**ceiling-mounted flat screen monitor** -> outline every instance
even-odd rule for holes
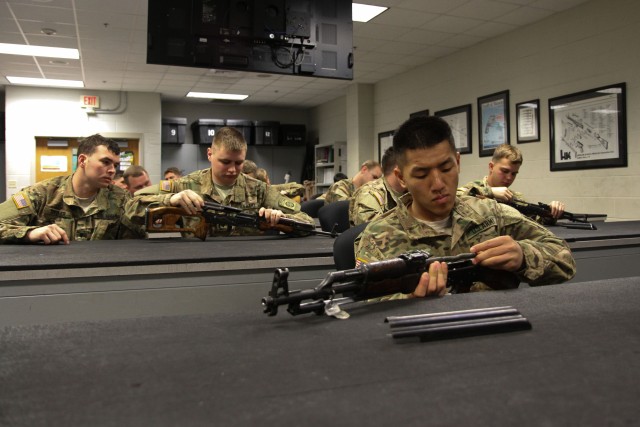
[[[351,0],[148,0],[148,32],[147,63],[154,64],[298,75],[344,79],[353,79],[353,40],[352,5]]]

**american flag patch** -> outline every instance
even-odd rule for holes
[[[12,197],[13,200],[15,205],[16,205],[17,209],[21,209],[26,208],[31,205],[30,204],[30,200],[24,193],[20,192],[19,193],[15,193]]]
[[[356,261],[355,268],[358,268],[361,264],[365,264],[368,263],[364,260],[360,258],[356,258]]]
[[[169,180],[163,180],[161,181],[160,182],[160,190],[166,192],[172,192],[172,182]]]

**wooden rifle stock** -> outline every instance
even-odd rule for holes
[[[314,225],[288,218],[281,217],[276,225],[272,225],[258,214],[245,212],[238,208],[223,205],[213,202],[205,202],[202,211],[197,214],[189,214],[185,209],[178,207],[168,207],[164,206],[148,207],[146,211],[146,231],[151,233],[160,232],[185,232],[192,233],[201,240],[206,240],[210,226],[215,224],[225,226],[229,231],[233,227],[242,227],[251,228],[263,231],[272,230],[280,231],[286,234],[308,235],[313,234],[336,237],[338,233],[316,230]]]

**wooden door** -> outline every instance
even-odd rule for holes
[[[36,137],[36,182],[62,175],[69,175],[75,171],[77,164],[77,147],[81,138],[75,137]],[[127,167],[133,164],[139,164],[139,139],[114,139],[119,143],[121,154],[121,164],[120,168],[124,171]]]

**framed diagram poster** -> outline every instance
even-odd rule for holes
[[[550,171],[615,167],[627,167],[627,162],[625,82],[549,99],[550,149]]]
[[[450,125],[457,149],[460,154],[467,154],[472,152],[471,123],[471,104],[465,105],[435,112],[435,116],[441,117],[444,120]]]
[[[478,98],[478,134],[480,150],[479,157],[491,156],[496,147],[502,144],[509,144],[509,91],[507,90]]]

